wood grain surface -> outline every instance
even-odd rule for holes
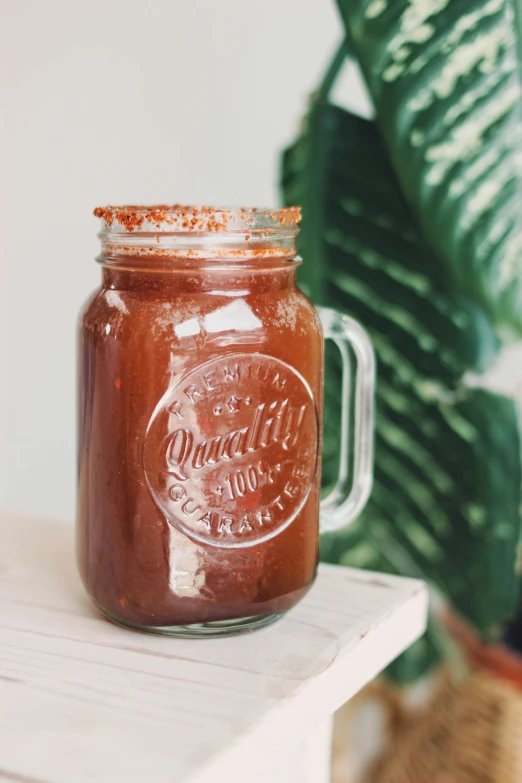
[[[316,584],[304,600],[283,619],[269,627],[246,636],[217,639],[188,640],[151,636],[120,628],[102,619],[84,592],[76,572],[73,526],[65,523],[5,517],[0,520],[0,781],[43,783],[150,783],[209,783],[249,781],[282,766],[290,754],[320,724],[326,725],[332,713],[424,632],[428,601],[424,585],[417,581],[325,565],[321,566]]]

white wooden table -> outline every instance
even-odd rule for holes
[[[418,581],[323,565],[314,588],[298,606],[274,625],[246,636],[219,639],[187,640],[144,635],[112,625],[100,617],[85,595],[75,570],[73,526],[62,523],[5,518],[0,521],[0,781],[31,783],[244,783],[326,783],[328,778],[331,714],[424,632],[427,610],[426,589]]]

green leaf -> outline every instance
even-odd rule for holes
[[[509,333],[522,334],[522,286],[520,273],[522,250],[522,102],[520,84],[520,25],[515,25],[513,0],[337,0],[347,31],[351,49],[362,68],[376,108],[377,120],[402,190],[417,217],[425,237],[462,292],[487,310],[496,326]]]
[[[521,468],[521,438],[516,406],[512,400],[465,384],[466,373],[486,368],[499,345],[486,311],[478,305],[470,291],[462,290],[423,238],[403,196],[376,125],[328,104],[321,93],[314,102],[303,134],[285,154],[283,164],[283,188],[286,203],[304,205],[303,227],[298,250],[304,258],[300,283],[318,301],[349,313],[369,329],[378,359],[375,484],[367,509],[349,530],[324,538],[321,555],[325,560],[426,578],[439,587],[474,624],[488,634],[514,611],[516,603],[515,548],[520,536]],[[335,356],[329,356],[325,400],[325,456],[323,469],[327,483],[335,478],[340,366]],[[395,674],[408,680],[433,661],[436,640],[430,637],[395,666]]]

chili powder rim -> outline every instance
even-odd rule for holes
[[[102,220],[102,228],[113,233],[137,233],[146,232],[204,234],[211,233],[250,232],[255,235],[260,234],[265,235],[275,232],[290,235],[296,235],[301,215],[301,207],[293,206],[280,209],[235,208],[219,208],[161,204],[152,206],[132,205],[96,207],[93,214]]]

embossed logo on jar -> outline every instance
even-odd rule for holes
[[[260,354],[232,354],[214,359],[193,369],[165,394],[155,411],[148,428],[144,450],[145,474],[154,499],[171,523],[195,540],[220,546],[237,547],[247,546],[272,537],[291,523],[305,503],[315,476],[318,444],[317,415],[312,393],[304,378],[290,366],[274,358]]]

